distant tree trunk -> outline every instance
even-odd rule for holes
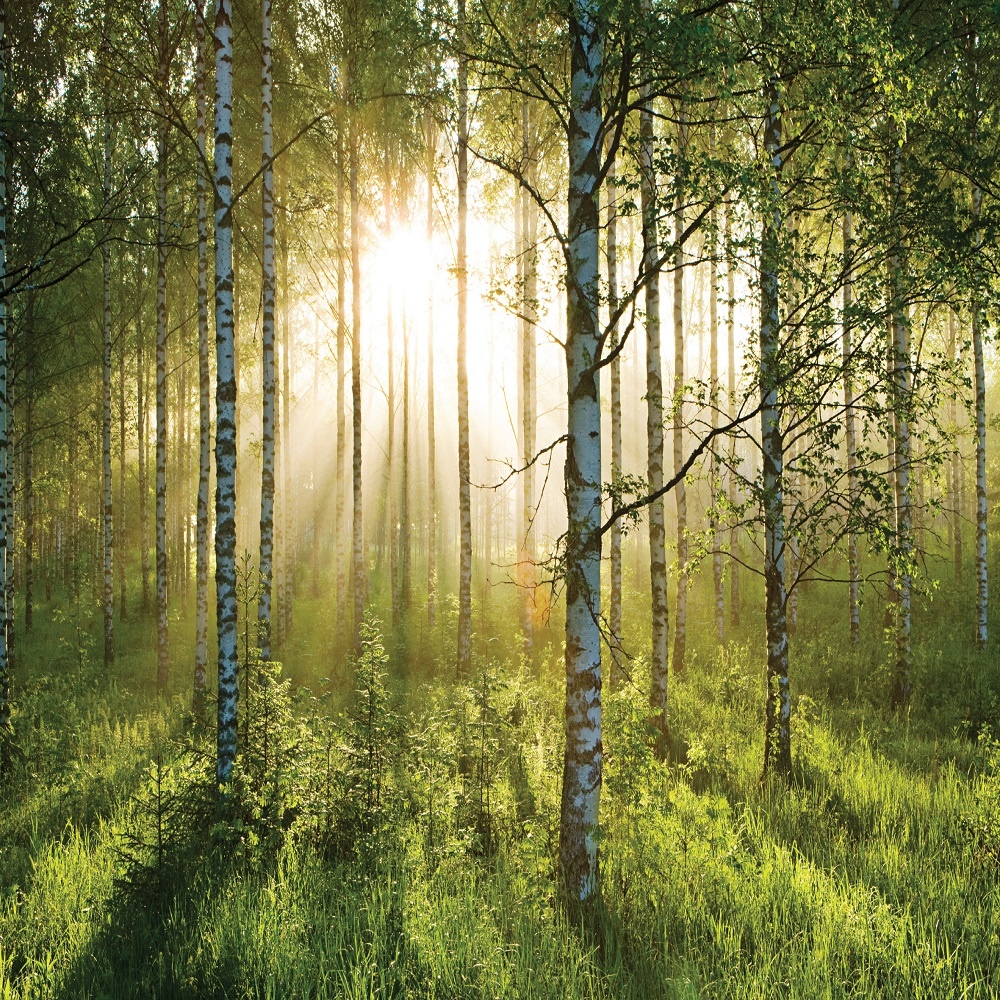
[[[731,202],[728,198],[725,203],[725,236],[727,260],[727,328],[728,350],[728,408],[731,417],[736,411],[735,285],[736,260],[732,245],[732,209]],[[741,623],[740,608],[740,552],[738,528],[734,524],[730,532],[730,626],[734,629],[739,628]],[[733,436],[731,440],[730,460],[731,470],[728,484],[730,509],[736,509],[736,493],[737,437]]]
[[[319,563],[322,509],[319,496],[319,448],[313,447],[311,454],[311,478],[312,492],[310,564],[310,594],[314,599],[319,597]],[[317,311],[315,320],[312,397],[312,411],[317,415],[320,411],[320,359],[322,346],[319,315]],[[337,480],[339,489],[339,474]]]
[[[647,88],[640,111],[640,174],[641,188],[643,273],[648,275],[645,290],[646,319],[646,424],[648,479],[650,493],[657,494],[663,485],[664,434],[660,321],[660,288],[657,262],[659,255],[657,190],[654,146],[652,101]],[[664,500],[660,496],[649,505],[649,525],[652,647],[650,669],[651,684],[650,707],[659,714],[655,722],[664,738],[667,732],[668,615],[665,541]]]
[[[410,345],[408,317],[404,310],[403,319],[403,401],[402,454],[401,458],[402,472],[399,519],[400,527],[401,574],[401,609],[404,621],[408,618],[411,602],[411,551],[409,497],[409,455],[410,433]]]
[[[150,581],[148,519],[147,438],[147,427],[148,419],[145,388],[144,339],[142,319],[142,283],[137,276],[136,288],[139,305],[137,310],[136,351],[137,377],[136,382],[137,404],[138,462],[139,523],[140,566],[143,614],[148,614],[150,607]],[[142,266],[137,267],[137,274],[141,276]]]
[[[853,352],[851,337],[851,312],[853,297],[853,215],[848,211],[843,218],[843,240],[845,263],[845,276],[843,292],[842,349],[849,504],[853,513],[858,503],[857,451],[854,395],[852,374]],[[860,638],[859,583],[858,545],[856,532],[852,528],[848,533],[848,590],[851,645],[858,645]]]
[[[166,300],[167,264],[167,232],[166,209],[167,187],[167,90],[169,79],[169,59],[167,29],[167,0],[159,0],[159,48],[158,80],[161,115],[158,132],[157,181],[157,261],[156,332],[156,586],[157,608],[157,688],[162,693],[167,685],[169,661],[167,614],[166,490],[167,409],[166,390],[167,309]]]
[[[520,208],[522,245],[519,249],[523,270],[522,298],[520,311],[521,345],[521,404],[523,463],[521,510],[522,516],[518,582],[522,590],[522,627],[526,654],[530,660],[532,654],[536,572],[534,562],[535,475],[532,461],[536,449],[535,386],[536,325],[535,304],[537,297],[537,220],[529,191],[520,188]],[[533,123],[527,97],[522,97],[522,172],[530,185],[534,182],[534,166],[531,145],[533,138]]]
[[[336,562],[338,635],[342,635],[347,601],[345,500],[346,494],[346,464],[345,362],[347,320],[346,315],[346,256],[344,220],[346,175],[341,123],[338,127],[337,140],[337,211],[336,228],[338,313],[337,320],[337,434],[336,457]]]
[[[460,557],[457,653],[457,677],[466,678],[471,670],[471,590],[472,554],[470,441],[466,355],[467,323],[467,254],[466,245],[468,162],[468,70],[465,52],[466,18],[465,0],[458,0],[458,30],[460,41],[458,76],[458,223],[456,272],[458,289],[457,346],[458,444],[459,505],[460,525]]]
[[[359,142],[355,115],[352,110],[349,141],[351,216],[352,303],[352,392],[353,418],[353,558],[354,620],[353,627],[355,656],[361,656],[361,632],[364,616],[365,590],[365,570],[363,544],[362,449],[361,376],[361,230],[359,176]]]
[[[297,551],[297,533],[296,494],[293,488],[292,466],[293,452],[290,420],[292,396],[290,369],[294,331],[289,319],[290,298],[288,236],[287,182],[283,182],[280,203],[283,221],[278,231],[278,244],[280,264],[281,344],[282,375],[281,386],[281,447],[278,454],[281,464],[281,476],[280,507],[283,523],[284,548],[280,554],[280,562],[284,597],[279,606],[282,642],[286,641],[292,630],[293,620],[293,597]]]
[[[106,240],[102,246],[103,308],[102,341],[102,473],[103,577],[102,605],[103,609],[104,666],[109,669],[114,662],[113,591],[113,535],[114,529],[111,442],[112,319],[111,314],[111,276],[110,243]],[[103,193],[105,209],[110,204],[112,159],[110,110],[105,96],[104,119],[104,164]],[[103,47],[107,55],[108,49],[106,40]]]
[[[709,240],[710,274],[709,304],[710,310],[710,385],[711,425],[714,432],[718,424],[718,415],[720,400],[719,384],[718,301],[718,209],[713,206],[711,213]],[[723,556],[717,515],[713,512],[710,523],[713,555],[713,575],[716,637],[719,644],[724,640],[725,606],[723,583]],[[710,464],[710,477],[712,485],[711,505],[714,511],[716,503],[715,498],[718,487],[718,460],[713,446]],[[711,157],[716,156],[716,135],[714,125],[710,133]]]
[[[216,0],[214,43],[216,76],[214,165],[215,179],[215,306],[217,369],[216,392],[216,598],[218,646],[217,782],[224,785],[230,781],[237,750],[238,683],[237,678],[237,607],[235,587],[237,430],[236,419],[237,393],[234,352],[234,281],[232,243],[232,39],[231,0]]]
[[[783,482],[784,447],[779,398],[780,368],[780,319],[779,274],[782,219],[780,177],[782,166],[782,141],[781,110],[776,74],[769,81],[765,91],[767,107],[764,125],[764,143],[771,170],[770,194],[771,204],[765,206],[761,247],[760,284],[761,309],[760,338],[761,433],[763,468],[764,566],[766,605],[767,681],[765,728],[764,772],[789,777],[791,772],[790,731],[790,701],[788,679],[788,644],[784,574],[785,536]]]
[[[981,651],[987,646],[988,578],[987,560],[988,542],[988,519],[986,474],[987,440],[986,381],[984,361],[983,329],[986,324],[986,315],[976,289],[972,309],[972,340],[974,356],[974,380],[976,435],[976,572],[977,588],[976,611],[976,647]],[[974,185],[972,193],[973,224],[978,227],[982,211],[982,190]],[[980,247],[981,239],[977,232],[976,247]]]
[[[119,422],[119,470],[117,550],[117,571],[119,595],[119,612],[121,622],[126,621],[128,616],[127,583],[127,527],[126,504],[127,452],[126,419],[126,359],[127,353],[124,331],[121,336],[121,346],[119,356],[118,408]]]
[[[622,530],[620,521],[616,520],[610,530],[610,581],[609,622],[611,657],[610,690],[617,690],[621,682],[622,562]],[[617,231],[617,182],[615,164],[612,159],[606,177],[607,203],[607,227],[606,234],[609,316],[613,318],[619,309]],[[616,354],[610,365],[611,423],[611,471],[616,497],[621,481],[623,461],[621,364],[620,356]],[[618,322],[613,321],[610,348],[614,353],[619,347]]]
[[[34,432],[33,417],[33,394],[29,387],[25,405],[26,415],[24,441],[25,456],[24,489],[25,531],[25,632],[31,631],[33,624],[34,560],[34,537],[35,533],[33,457],[34,446],[33,441]]]
[[[197,286],[199,384],[199,475],[196,518],[196,647],[194,681],[193,711],[198,720],[204,717],[208,662],[207,639],[209,544],[210,523],[209,517],[210,443],[211,430],[208,313],[208,256],[206,132],[207,102],[206,88],[204,0],[196,0],[196,49],[197,133],[197,223],[198,227]]]
[[[955,583],[962,583],[964,558],[962,532],[963,507],[962,476],[962,461],[956,399],[952,397],[950,404],[950,420],[956,440],[951,456],[950,471],[950,483],[951,505],[949,524],[953,557]],[[957,343],[958,335],[955,308],[950,308],[948,313],[949,325],[948,358],[951,364],[955,365],[957,361]]]
[[[567,318],[566,349],[568,410],[565,481],[568,520],[565,555],[566,595],[565,656],[565,743],[560,820],[559,859],[564,888],[574,910],[589,912],[599,894],[597,836],[603,759],[602,732],[600,596],[601,522],[601,413],[597,374],[592,363],[598,357],[599,185],[602,116],[600,86],[603,51],[598,0],[574,0],[569,11],[571,66],[570,76],[567,259]]]
[[[684,167],[680,164],[674,224],[676,244],[673,299],[674,323],[674,369],[672,433],[674,475],[680,472],[684,457],[683,447],[684,421],[683,403],[685,372],[684,357],[684,316],[683,303],[684,281],[684,250],[680,241],[685,225],[682,186]],[[688,581],[687,499],[685,483],[682,477],[675,488],[678,567],[673,654],[673,671],[677,674],[684,672],[686,655],[686,624]],[[682,106],[679,113],[678,138],[679,157],[683,158],[686,152],[687,140],[686,112]]]
[[[400,618],[400,595],[398,557],[398,539],[399,527],[395,503],[394,477],[395,473],[395,429],[396,417],[394,335],[393,297],[390,290],[386,296],[386,318],[388,357],[388,369],[387,402],[388,419],[386,443],[386,463],[384,517],[385,523],[388,527],[388,548],[391,608],[391,623],[394,631],[398,626]],[[385,157],[384,198],[385,224],[385,239],[390,242],[392,231],[392,212],[390,158],[387,146]]]
[[[429,628],[433,631],[436,621],[437,558],[438,528],[436,493],[435,391],[434,386],[434,298],[433,283],[428,282],[427,390],[428,472],[427,502],[428,506],[427,611]],[[433,119],[428,115],[427,217],[426,227],[429,259],[433,261],[434,228],[434,169],[436,140]]]
[[[260,536],[259,563],[260,584],[257,613],[258,623],[258,642],[263,662],[271,661],[271,632],[274,541],[275,449],[275,245],[272,106],[271,0],[262,0],[261,83],[262,131],[262,209],[263,231],[262,268],[262,448],[261,500],[259,526]]]
[[[893,415],[893,439],[896,522],[896,546],[902,565],[896,576],[896,654],[892,698],[893,704],[899,706],[908,702],[911,691],[911,570],[909,564],[912,550],[910,480],[910,451],[909,408],[911,404],[909,322],[903,298],[902,282],[903,266],[900,249],[902,237],[897,217],[902,196],[902,161],[894,124],[890,121],[891,176],[890,182],[894,237],[889,259],[889,298],[891,310],[891,395]],[[893,0],[893,10],[898,9],[898,0]]]

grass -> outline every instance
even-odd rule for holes
[[[761,998],[933,998],[997,996],[1000,979],[1000,749],[996,743],[998,674],[995,653],[972,654],[955,624],[962,598],[941,595],[917,612],[916,701],[907,716],[883,712],[888,682],[884,639],[874,631],[856,653],[845,647],[839,612],[818,593],[801,602],[799,635],[793,640],[795,779],[792,788],[760,785],[762,676],[756,637],[749,631],[719,651],[707,646],[708,622],[699,623],[688,675],[672,682],[672,725],[684,762],[662,766],[650,753],[641,656],[631,663],[634,683],[606,697],[601,919],[586,933],[568,923],[556,900],[555,863],[561,747],[559,633],[530,666],[485,640],[515,616],[500,595],[492,604],[493,624],[479,626],[479,650],[490,668],[465,689],[451,684],[446,642],[426,630],[389,645],[396,714],[379,827],[352,827],[358,847],[345,850],[308,834],[307,809],[274,842],[254,841],[251,823],[237,836],[188,831],[189,862],[165,896],[120,891],[128,872],[122,838],[146,822],[154,759],[177,763],[181,737],[196,738],[187,714],[189,626],[177,621],[171,692],[157,697],[151,621],[137,619],[119,628],[120,659],[111,675],[93,660],[97,624],[86,612],[52,621],[21,641],[17,723],[26,758],[0,807],[0,997],[112,997]],[[333,720],[318,800],[360,795],[342,747],[351,676],[322,603],[305,597],[296,606],[296,633],[285,650],[286,674],[334,694],[323,701],[291,699],[308,729],[312,712]],[[320,740],[306,761],[314,770],[323,757]]]

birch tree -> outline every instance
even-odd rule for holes
[[[111,441],[112,316],[110,243],[106,240],[101,249],[103,298],[102,334],[102,481],[103,581],[102,604],[103,609],[104,665],[108,669],[114,664],[113,585],[113,536],[114,528]],[[111,200],[112,170],[112,135],[109,96],[105,91],[103,115],[103,203],[108,206]],[[106,62],[110,54],[105,25],[105,36],[101,47]]]
[[[217,782],[221,785],[229,784],[237,751],[238,666],[236,580],[236,387],[234,357],[232,229],[232,61],[232,0],[216,0],[214,37],[216,82],[215,89],[214,162],[215,256],[216,386],[216,605],[218,644]]]

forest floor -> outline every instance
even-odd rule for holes
[[[914,998],[1000,996],[1000,665],[994,648],[977,656],[965,639],[964,593],[939,594],[917,614],[916,697],[906,714],[886,712],[889,651],[878,628],[852,651],[840,612],[817,593],[803,600],[793,647],[793,786],[761,784],[763,682],[759,638],[749,632],[718,650],[696,641],[686,673],[670,687],[674,761],[662,764],[652,755],[641,658],[629,663],[632,682],[605,697],[605,775],[601,838],[603,896],[597,925],[585,933],[568,923],[557,901],[555,869],[561,764],[561,661],[557,627],[545,632],[530,666],[482,640],[486,668],[462,686],[452,683],[447,608],[435,633],[414,627],[381,657],[374,635],[357,682],[346,660],[330,655],[333,627],[323,602],[302,594],[281,677],[258,670],[242,739],[243,768],[223,819],[211,810],[211,734],[190,716],[191,618],[171,619],[174,673],[169,694],[156,696],[153,619],[136,617],[118,627],[118,661],[110,673],[98,662],[99,621],[90,608],[65,613],[39,609],[34,630],[20,639],[16,724],[23,756],[0,792],[0,1000],[13,997],[301,997]],[[501,635],[517,611],[499,596],[479,635]],[[695,601],[694,632],[709,636],[710,598]]]

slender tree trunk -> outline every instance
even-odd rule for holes
[[[388,529],[388,547],[391,611],[391,622],[394,632],[398,627],[400,616],[400,596],[398,554],[398,542],[399,526],[395,503],[394,477],[395,473],[395,426],[396,422],[395,373],[396,362],[394,353],[395,343],[393,297],[390,290],[386,296],[386,314],[388,357],[386,465],[386,474],[384,484],[384,519]],[[391,170],[388,146],[385,153],[384,201],[385,221],[385,238],[387,242],[391,241],[392,225]]]
[[[620,521],[616,520],[610,530],[610,577],[609,622],[611,657],[610,690],[617,690],[621,682],[622,560],[622,530]],[[617,181],[615,165],[613,159],[606,174],[607,206],[607,227],[606,234],[609,317],[614,317],[619,307],[617,229]],[[611,423],[611,474],[615,497],[620,489],[623,464],[621,364],[620,355],[616,354],[610,365]],[[618,322],[613,320],[610,347],[614,353],[619,348],[619,335]]]
[[[896,658],[892,698],[894,706],[908,703],[911,691],[911,569],[909,564],[912,550],[910,482],[910,433],[909,429],[910,385],[910,361],[909,322],[903,298],[902,278],[902,234],[898,219],[902,198],[901,157],[894,124],[890,123],[891,174],[890,178],[891,208],[893,215],[893,244],[889,258],[889,282],[891,313],[891,392],[893,415],[893,439],[896,522],[896,545],[901,564],[896,574]],[[898,0],[894,0],[894,9],[898,9]]]
[[[404,309],[403,318],[403,391],[402,454],[401,459],[402,473],[399,520],[400,528],[401,574],[401,609],[404,621],[408,618],[411,602],[411,547],[409,501],[409,455],[410,433],[410,344],[408,316]]]
[[[361,374],[361,232],[358,135],[355,116],[352,110],[349,141],[351,216],[352,303],[352,394],[353,416],[353,573],[354,595],[354,645],[356,657],[361,655],[361,631],[363,623],[365,598],[365,570],[363,546],[362,447]]]
[[[460,42],[458,77],[458,226],[456,272],[458,289],[457,346],[458,454],[460,539],[459,600],[456,668],[458,678],[468,677],[471,670],[471,592],[472,552],[470,442],[466,351],[467,329],[467,242],[468,124],[468,68],[465,54],[466,20],[465,0],[458,0],[458,29]]]
[[[764,126],[764,143],[771,170],[771,204],[765,206],[761,252],[760,382],[761,396],[761,433],[763,466],[764,568],[766,603],[767,681],[765,727],[764,774],[773,773],[786,777],[791,773],[790,733],[790,701],[788,677],[788,644],[784,574],[785,536],[783,482],[784,446],[779,397],[780,371],[780,316],[779,275],[782,216],[780,187],[782,131],[777,76],[769,81],[765,93],[767,108]]]
[[[728,407],[730,415],[734,415],[737,409],[736,386],[735,315],[735,285],[736,259],[732,241],[732,209],[731,202],[728,198],[725,203],[725,236],[727,260],[727,328],[728,350]],[[741,554],[738,529],[734,524],[730,532],[730,626],[735,630],[741,625],[740,605],[740,562]],[[735,511],[736,499],[737,438],[734,434],[731,440],[730,460],[731,470],[728,483],[730,508]]]
[[[280,514],[284,547],[279,554],[284,596],[277,609],[281,619],[281,636],[283,643],[291,633],[293,621],[293,597],[297,551],[296,493],[293,487],[292,465],[293,455],[291,424],[292,387],[290,374],[292,345],[294,337],[289,315],[290,296],[288,238],[287,182],[281,174],[283,181],[280,202],[283,222],[278,231],[278,244],[280,268],[281,344],[282,375],[281,382],[281,447],[278,454],[281,464]]]
[[[657,190],[654,148],[652,101],[647,89],[640,112],[640,147],[643,272],[648,275],[645,291],[646,318],[646,424],[648,480],[650,493],[657,494],[663,487],[664,434],[660,321],[660,285],[657,261],[659,255]],[[668,619],[664,502],[661,496],[649,505],[649,524],[652,650],[650,668],[651,685],[650,706],[658,714],[655,723],[665,739],[667,732]]]
[[[30,386],[25,405],[26,414],[24,444],[25,453],[24,492],[25,522],[25,632],[31,631],[33,623],[34,583],[34,539],[35,533],[33,457],[34,447],[33,400]]]
[[[3,501],[9,440],[7,435],[8,391],[8,330],[6,297],[0,294],[0,560],[6,560],[7,519]],[[0,609],[0,771],[6,771],[9,763],[8,738],[11,728],[11,672],[8,657],[5,601],[3,605]],[[6,136],[0,143],[0,290],[6,287],[6,237],[7,205]],[[6,84],[5,61],[0,58],[0,117],[6,117]],[[0,1],[0,51],[6,47],[6,4]],[[5,565],[0,565],[5,578]]]
[[[259,564],[260,584],[257,613],[258,623],[258,642],[263,662],[271,661],[271,633],[274,538],[275,448],[275,242],[272,107],[271,0],[262,0],[261,64],[262,148],[262,208],[263,230],[262,277],[262,469],[259,529],[260,533]]]
[[[197,46],[196,73],[197,108],[197,222],[198,228],[197,289],[199,389],[199,475],[196,517],[196,642],[193,706],[194,715],[199,719],[204,717],[207,680],[208,651],[207,647],[209,542],[210,525],[209,502],[211,414],[210,409],[210,382],[208,328],[208,243],[206,133],[207,101],[206,88],[204,0],[197,0],[196,18]]]
[[[137,377],[136,381],[137,403],[139,525],[140,565],[142,601],[141,607],[144,614],[148,614],[151,607],[148,523],[147,431],[148,420],[145,389],[144,340],[142,317],[143,285],[137,277],[137,299],[139,303],[137,312],[136,351]],[[142,266],[137,269],[141,277]]]
[[[977,587],[976,610],[976,645],[979,650],[985,649],[987,644],[988,580],[987,558],[988,544],[988,519],[986,474],[987,440],[986,383],[984,360],[983,329],[986,324],[986,317],[976,290],[972,308],[972,340],[974,356],[974,380],[976,435],[976,575]],[[982,210],[982,192],[978,186],[973,186],[972,203],[974,225],[979,226]],[[977,249],[982,241],[978,233],[975,239]]]
[[[672,418],[672,434],[674,475],[678,474],[683,464],[684,409],[683,404],[685,372],[684,359],[684,318],[683,305],[684,283],[684,250],[680,241],[685,225],[682,186],[684,168],[682,163],[678,179],[678,189],[674,217],[675,237],[677,241],[673,287],[674,347],[674,368]],[[685,482],[681,478],[675,489],[678,567],[673,654],[673,668],[675,675],[684,672],[686,655],[686,626],[688,579],[687,496]],[[682,106],[679,115],[678,138],[679,156],[684,158],[687,142],[686,112]]]
[[[216,0],[214,43],[216,68],[214,169],[215,177],[215,306],[217,367],[216,390],[216,601],[218,641],[218,687],[217,782],[224,785],[230,781],[237,750],[238,679],[236,576],[236,497],[237,439],[236,410],[237,392],[234,358],[234,315],[232,235],[232,41],[231,0]]]
[[[344,632],[344,617],[347,605],[347,575],[345,499],[346,495],[346,465],[345,360],[347,320],[346,305],[346,255],[344,222],[346,174],[341,122],[338,126],[337,145],[337,219],[336,223],[338,312],[337,321],[337,356],[336,360],[337,382],[336,511],[336,563],[338,636]]]
[[[102,342],[102,472],[103,576],[102,602],[104,630],[104,666],[109,669],[114,662],[113,589],[113,498],[111,440],[112,319],[111,314],[111,276],[110,243],[106,241],[102,246],[103,307]],[[105,208],[110,205],[112,159],[110,110],[105,96],[104,121],[104,165],[103,192]],[[107,55],[108,47],[105,41],[104,48]]]
[[[522,591],[522,627],[526,655],[530,661],[532,655],[536,572],[534,563],[535,471],[532,462],[536,450],[535,419],[535,380],[534,375],[536,348],[535,331],[535,303],[537,296],[537,256],[535,247],[537,224],[532,198],[526,189],[520,187],[520,228],[522,243],[519,252],[523,270],[522,297],[520,312],[521,354],[522,463],[524,467],[521,502],[522,518],[518,581]],[[534,182],[534,165],[532,157],[533,123],[527,97],[522,97],[522,174],[530,185]]]
[[[843,368],[849,505],[852,512],[856,509],[858,501],[857,451],[854,394],[852,373],[853,359],[851,313],[853,297],[853,216],[849,211],[843,218],[843,240],[845,263],[845,276],[843,293],[842,340],[842,360]],[[858,539],[852,527],[848,533],[847,543],[848,553],[848,590],[851,645],[858,645],[860,637]]]
[[[954,576],[957,585],[962,582],[964,557],[962,531],[963,505],[961,449],[959,445],[960,436],[956,401],[954,396],[950,403],[950,420],[955,438],[955,446],[951,452],[950,479],[951,508],[949,523],[954,565]],[[954,366],[957,360],[957,345],[958,335],[955,308],[950,308],[948,313],[949,325],[948,360]]]
[[[436,496],[436,447],[435,424],[434,355],[434,296],[433,283],[429,282],[428,295],[427,376],[428,485],[427,491],[428,513],[427,608],[429,630],[433,630],[436,622],[438,519]],[[426,225],[429,260],[433,261],[434,233],[435,226],[434,211],[434,172],[436,138],[432,119],[428,117],[427,218]]]
[[[559,859],[565,890],[574,909],[588,913],[599,893],[597,835],[602,772],[601,636],[600,625],[601,415],[597,373],[592,364],[598,356],[599,185],[602,126],[600,85],[603,51],[598,0],[573,0],[569,16],[571,63],[567,254],[567,334],[566,349],[568,414],[565,479],[568,518],[565,557],[566,589],[565,662],[566,669],[565,744],[560,823]]]
[[[319,497],[319,475],[318,448],[313,447],[311,455],[311,476],[312,494],[311,527],[312,543],[310,547],[310,594],[314,599],[319,597],[319,565],[321,526],[321,516],[322,510]],[[319,401],[321,338],[319,316],[317,312],[315,321],[314,336],[314,355],[312,397],[312,411],[317,415],[320,411]]]
[[[159,0],[159,46],[158,84],[162,103],[158,140],[157,173],[157,261],[156,330],[156,589],[157,611],[157,689],[163,693],[167,684],[169,663],[167,611],[166,491],[167,406],[166,393],[167,306],[166,301],[167,265],[166,229],[167,165],[167,89],[169,81],[169,61],[167,30],[167,0]]]
[[[710,310],[710,381],[711,425],[713,430],[717,427],[720,398],[719,384],[718,261],[718,236],[719,220],[717,208],[713,207],[711,214],[709,242],[710,274],[709,304]],[[710,526],[711,530],[713,557],[713,573],[716,637],[719,644],[724,640],[725,606],[723,583],[723,556],[717,515],[712,513]],[[711,502],[713,511],[716,505],[715,500],[718,489],[718,464],[713,446],[710,465],[710,477],[712,485]],[[710,135],[710,145],[712,158],[716,156],[716,133],[713,125]]]
[[[127,539],[126,496],[127,463],[126,408],[126,358],[127,354],[124,330],[121,336],[121,346],[119,358],[118,406],[119,424],[119,470],[117,550],[117,571],[119,595],[119,615],[122,622],[126,621],[128,616],[127,583],[127,556],[128,552]]]

